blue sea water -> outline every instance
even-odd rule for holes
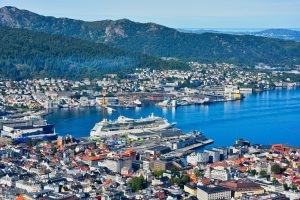
[[[249,140],[253,143],[268,144],[280,143],[300,146],[300,89],[275,89],[277,90],[263,92],[258,94],[253,94],[249,95],[242,101],[219,103],[201,106],[186,106],[175,108],[162,108],[154,106],[149,106],[129,109],[121,108],[116,112],[106,117],[110,119],[115,119],[121,114],[127,117],[137,118],[146,117],[152,113],[166,118],[171,122],[177,122],[176,127],[180,128],[187,132],[191,130],[196,130],[204,132],[207,137],[215,141],[213,146],[225,146],[233,144],[235,140],[241,138]],[[71,134],[76,137],[84,137],[89,136],[90,130],[96,122],[102,120],[102,112],[100,108],[79,108],[75,109],[60,109],[47,116],[48,121],[56,124],[56,132],[62,135]]]

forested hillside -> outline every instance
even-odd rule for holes
[[[154,56],[163,57],[172,57],[187,61],[193,60],[207,63],[224,62],[237,64],[254,66],[258,63],[264,63],[276,67],[285,65],[292,66],[300,64],[300,44],[299,42],[246,35],[235,35],[215,33],[205,33],[201,34],[180,32],[174,29],[152,23],[139,23],[124,19],[115,21],[111,20],[107,20],[92,22],[88,22],[64,18],[58,18],[42,16],[25,10],[20,10],[13,7],[4,7],[0,9],[0,25],[17,28],[22,28],[40,32],[46,32],[52,34],[60,34],[79,38],[99,43],[104,43],[115,47],[134,52],[139,52]]]
[[[33,32],[27,30],[6,28],[2,27],[0,30],[0,69],[2,78],[20,78],[43,77],[60,77],[77,78],[90,77],[94,78],[105,73],[125,73],[130,72],[137,67],[149,67],[154,69],[187,68],[185,64],[175,61],[167,61],[138,53],[131,53],[99,43],[95,43],[76,38],[57,35],[51,35],[44,33]]]

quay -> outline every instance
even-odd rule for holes
[[[212,139],[208,139],[204,141],[201,141],[201,142],[185,147],[177,150],[180,151],[184,151],[182,152],[192,150],[208,145],[213,143],[214,141]]]
[[[206,146],[213,143],[215,141],[211,139],[206,139],[208,140],[202,141],[200,142],[183,148],[179,149],[174,151],[174,155],[177,157],[181,157],[192,152],[192,150]]]

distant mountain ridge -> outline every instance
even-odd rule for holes
[[[287,29],[268,29],[266,30],[254,33],[253,35],[260,36],[268,37],[272,38],[276,38],[289,40],[293,40],[298,41],[300,42],[300,31],[293,30]]]
[[[287,41],[247,35],[235,35],[215,33],[205,33],[201,34],[187,33],[183,33],[177,30],[153,23],[138,23],[125,19],[113,21],[114,20],[107,20],[92,22],[88,22],[64,18],[45,17],[25,10],[20,10],[13,7],[4,7],[0,9],[0,25],[9,27],[26,29],[53,34],[60,34],[79,38],[100,43],[134,52],[141,52],[152,56],[177,58],[186,61],[198,61],[208,63],[224,62],[245,65],[250,65],[254,66],[258,63],[263,63],[274,66],[278,66],[287,65],[291,66],[300,64],[300,43],[292,41]]]
[[[236,35],[251,35],[264,37],[281,39],[288,40],[300,41],[300,28],[299,30],[285,29],[281,28],[275,29],[267,29],[259,31],[255,31],[251,30],[252,31],[242,30],[238,30],[224,29],[226,30],[218,29],[183,29],[181,28],[176,30],[187,33],[196,33],[200,34],[205,33],[222,33]]]

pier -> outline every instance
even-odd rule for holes
[[[193,152],[192,150],[203,147],[207,145],[211,144],[215,141],[211,139],[206,139],[208,140],[205,140],[195,144],[182,148],[178,149],[174,151],[164,155],[165,158],[170,157],[181,157],[185,155],[189,154]]]

